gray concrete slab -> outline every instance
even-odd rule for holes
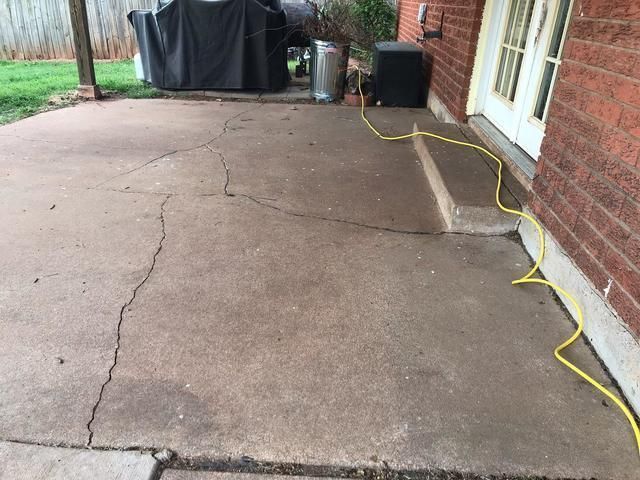
[[[251,195],[272,206],[294,212],[406,231],[439,231],[445,228],[420,163],[409,140],[401,142],[381,142],[361,124],[359,109],[353,107],[302,105],[266,105],[260,109],[246,115],[216,142],[216,149],[224,154],[228,164],[232,166],[230,188],[230,193]],[[410,119],[416,117],[433,122],[433,118],[423,110],[383,109],[371,109],[371,118],[387,131],[400,133],[412,130]]]
[[[224,194],[224,186],[226,182],[226,172],[222,155],[209,146],[205,146],[190,150],[177,152],[166,156],[139,168],[125,175],[120,175],[99,185],[98,189],[114,189],[126,192],[138,192],[162,194],[167,193],[175,193],[200,195],[213,194]]]
[[[570,322],[545,289],[510,287],[510,281],[523,273],[530,261],[519,244],[507,238],[441,234],[443,224],[411,142],[379,143],[360,123],[358,109],[334,106],[300,106],[159,100],[80,105],[0,128],[0,157],[3,223],[11,227],[0,230],[0,339],[0,438],[44,443],[85,444],[108,448],[169,448],[191,462],[250,456],[259,460],[341,466],[388,464],[397,469],[442,468],[466,472],[637,479],[639,468],[631,434],[622,416],[553,359],[552,349],[573,330]],[[409,130],[416,119],[430,120],[422,111],[372,109],[370,117],[382,129],[398,134]],[[575,361],[608,385],[609,381],[587,347],[579,344],[570,351]]]
[[[133,451],[103,451],[48,447],[5,442],[0,442],[0,480],[154,480],[157,470],[158,464],[152,455]]]
[[[264,208],[241,198],[174,198],[167,204],[166,223],[167,241],[152,276],[123,322],[120,359],[96,417],[94,443],[99,446],[152,445],[171,448],[183,457],[237,458],[244,454],[264,461],[292,461],[311,464],[354,465],[376,456],[395,468],[443,468],[484,473],[538,474],[551,476],[637,478],[624,464],[638,461],[625,420],[569,372],[557,365],[550,353],[559,340],[568,337],[573,327],[545,290],[511,288],[508,283],[526,268],[527,260],[519,244],[501,237],[491,238],[405,235],[287,215]],[[606,382],[598,364],[583,345],[572,352],[573,359]]]
[[[85,444],[89,433],[87,426],[113,356],[120,308],[131,295],[132,290],[145,276],[151,256],[161,234],[158,219],[162,198],[151,196],[133,196],[104,191],[68,190],[44,188],[3,188],[0,200],[3,228],[0,232],[0,269],[2,276],[0,291],[0,336],[2,340],[0,351],[0,438],[49,443]]]
[[[0,128],[0,139],[4,142],[6,138],[34,139],[43,144],[41,149],[46,152],[52,145],[59,144],[87,147],[86,158],[89,160],[94,149],[99,148],[96,157],[103,159],[108,153],[123,150],[133,150],[168,151],[186,149],[202,144],[221,133],[226,121],[236,115],[256,107],[249,103],[182,100],[158,100],[146,102],[131,100],[115,100],[111,101],[83,103],[70,108],[47,112]]]

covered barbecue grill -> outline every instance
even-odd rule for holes
[[[277,90],[285,87],[288,81],[287,56],[288,39],[292,36],[292,26],[288,26],[286,13],[278,0],[161,0],[153,10],[133,10],[128,17],[135,30],[139,46],[144,79],[155,87],[169,89],[256,89]]]

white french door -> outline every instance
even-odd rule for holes
[[[533,158],[537,160],[544,133],[549,102],[561,60],[561,56],[570,16],[572,0],[498,0],[492,2],[489,20],[491,25],[484,64],[483,78],[479,98],[480,111],[513,142],[517,144]]]

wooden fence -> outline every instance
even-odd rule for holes
[[[69,13],[68,0],[0,0],[0,59],[67,59],[74,58],[74,52]],[[157,0],[87,0],[87,6],[94,57],[98,59],[115,59],[132,57],[137,50],[137,46],[134,33],[126,17],[130,10],[151,8]]]

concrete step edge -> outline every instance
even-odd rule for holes
[[[430,186],[434,193],[438,205],[448,230],[452,232],[461,233],[495,235],[506,234],[516,230],[519,222],[519,217],[501,211],[495,204],[490,206],[479,204],[461,204],[456,201],[448,186],[450,179],[446,178],[438,164],[431,154],[423,136],[414,136],[414,147],[423,167]],[[509,199],[517,205],[517,200],[507,193]],[[420,131],[419,126],[414,122],[414,132]],[[485,168],[490,171],[489,167],[484,164]],[[456,161],[455,157],[448,161]],[[483,161],[479,156],[478,161]],[[490,178],[494,177],[493,172]]]

